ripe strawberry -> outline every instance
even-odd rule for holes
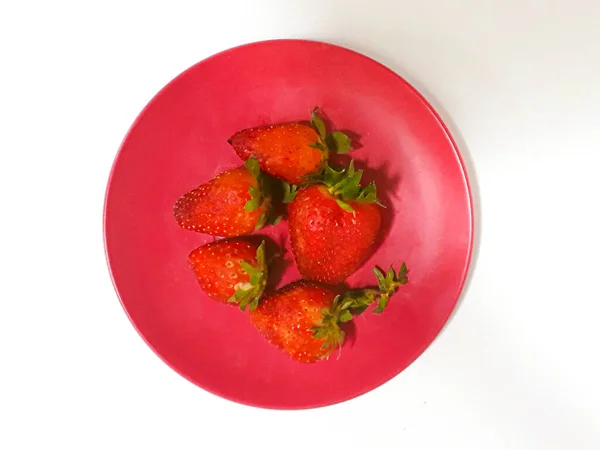
[[[315,362],[327,356],[332,352],[333,348],[322,348],[326,342],[325,338],[314,339],[312,328],[321,324],[323,319],[322,309],[329,310],[336,296],[336,292],[332,288],[312,282],[302,280],[289,284],[272,294],[264,296],[255,310],[250,312],[250,321],[267,340],[297,360],[304,362]]]
[[[251,310],[255,308],[266,286],[268,274],[265,259],[265,245],[264,241],[259,245],[254,241],[247,238],[236,238],[217,241],[201,246],[190,253],[189,258],[198,282],[207,295],[224,303],[238,304],[243,311],[249,303]]]
[[[233,237],[248,234],[260,228],[265,224],[270,207],[270,197],[263,187],[262,178],[257,160],[253,158],[247,161],[243,167],[223,172],[206,183],[183,195],[176,203],[174,207],[174,216],[180,226],[186,229],[209,234],[214,236]]]
[[[241,159],[246,160],[251,157],[258,158],[262,170],[289,183],[301,183],[307,175],[319,172],[322,168],[323,163],[328,159],[329,151],[340,153],[345,153],[352,150],[350,139],[344,134],[340,132],[327,133],[325,125],[315,108],[311,114],[311,126],[300,123],[289,123],[246,129],[235,133],[228,141]]]
[[[355,171],[352,161],[347,169],[337,172],[326,165],[322,184],[313,184],[296,192],[294,186],[286,192],[287,202],[291,201],[288,207],[289,218],[288,223],[292,249],[300,272],[304,278],[332,284],[341,283],[361,265],[375,241],[380,228],[381,218],[375,184],[363,188],[359,185],[363,171]]]
[[[391,296],[395,293],[398,287],[408,282],[406,266],[403,264],[397,276],[391,267],[386,276],[377,268],[373,269],[378,281],[378,288],[354,290],[338,296],[333,288],[319,283],[303,280],[292,283],[270,295],[263,297],[258,306],[250,312],[250,321],[268,341],[282,350],[294,359],[306,363],[313,363],[328,357],[334,350],[342,345],[344,340],[344,333],[340,325],[365,311],[368,306],[377,301],[377,306],[373,312],[380,313],[385,309]]]

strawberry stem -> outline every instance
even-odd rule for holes
[[[386,273],[376,267],[372,268],[378,284],[377,288],[354,289],[336,297],[330,309],[322,309],[323,319],[320,325],[312,328],[314,338],[325,338],[324,349],[333,345],[338,347],[343,343],[344,333],[339,327],[339,323],[344,323],[363,313],[371,304],[378,303],[372,313],[381,314],[387,306],[391,297],[395,294],[398,288],[408,282],[408,270],[404,262],[397,274],[391,266]]]
[[[377,314],[382,313],[387,306],[391,297],[395,294],[398,288],[408,282],[407,268],[404,262],[397,274],[391,266],[386,274],[376,267],[372,268],[378,282],[378,288],[368,288],[350,291],[340,296],[334,301],[333,310],[333,314],[339,316],[342,322],[350,320],[355,316],[363,313],[367,307],[376,302],[378,306],[372,311]],[[350,312],[351,316],[347,314],[343,314],[344,310]],[[342,319],[347,318],[347,320]]]

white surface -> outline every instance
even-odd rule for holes
[[[197,0],[193,2],[1,2],[0,10],[0,191],[2,210],[0,224],[0,449],[196,449],[247,448],[260,450],[322,448],[395,450],[400,449],[572,450],[600,448],[600,296],[599,292],[600,98],[600,6],[593,0],[508,0],[492,2],[477,0],[369,0],[350,7],[348,0]],[[147,348],[128,321],[114,293],[104,261],[101,218],[105,185],[113,158],[123,136],[142,107],[169,79],[199,60],[233,45],[274,37],[312,38],[345,45],[374,57],[414,82],[452,120],[470,167],[478,202],[480,240],[472,280],[455,316],[443,333],[418,361],[390,383],[354,401],[324,409],[285,413],[243,407],[210,395],[176,375]]]

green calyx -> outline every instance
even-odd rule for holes
[[[324,342],[321,347],[322,350],[326,350],[333,347],[334,348],[340,347],[343,343],[345,335],[344,331],[340,328],[339,324],[340,320],[330,310],[323,308],[322,311],[323,316],[322,323],[318,326],[311,328],[313,332],[313,337],[317,339],[324,339]]]
[[[258,185],[254,186],[251,186],[248,188],[251,198],[246,202],[245,207],[246,212],[252,212],[257,210],[262,204],[264,199],[263,190],[262,174],[261,174],[259,162],[257,159],[252,157],[247,160],[244,165],[245,167],[255,179]]]
[[[347,202],[351,201],[359,203],[375,203],[382,206],[377,197],[377,189],[375,183],[371,183],[365,187],[361,186],[360,182],[363,174],[363,170],[356,170],[354,167],[354,162],[352,159],[347,168],[337,171],[331,167],[326,163],[322,173],[320,182],[326,185],[330,194],[335,197],[338,204],[343,210],[353,213],[355,209]]]
[[[391,266],[386,274],[377,267],[373,268],[373,273],[377,279],[378,287],[351,290],[335,298],[331,308],[322,310],[323,315],[322,324],[312,328],[314,338],[325,339],[321,349],[341,346],[344,339],[344,333],[338,324],[347,322],[361,314],[371,305],[377,303],[372,313],[381,314],[387,306],[391,297],[396,293],[398,288],[408,282],[408,271],[404,262],[397,274]]]
[[[250,310],[254,310],[258,305],[258,303],[266,287],[268,276],[268,267],[266,263],[265,252],[265,243],[263,240],[256,253],[256,259],[257,267],[255,267],[248,262],[241,260],[239,262],[244,272],[250,276],[250,281],[246,283],[239,283],[235,287],[236,291],[234,295],[228,299],[228,303],[237,303],[243,312],[249,304]]]
[[[259,161],[256,158],[252,157],[245,162],[244,166],[251,174],[255,179],[258,185],[249,187],[248,190],[251,197],[245,204],[245,211],[250,212],[254,212],[262,206],[265,205],[267,206],[264,211],[260,214],[255,226],[255,230],[258,230],[269,223],[274,225],[279,221],[280,217],[272,217],[272,209],[270,206],[270,186],[267,179],[260,169]]]
[[[351,213],[356,212],[349,202],[366,203],[375,203],[383,207],[377,196],[377,189],[375,183],[373,182],[366,186],[361,186],[360,182],[363,174],[363,170],[356,170],[354,166],[354,160],[351,160],[347,168],[344,168],[339,171],[334,169],[327,163],[324,164],[322,171],[307,178],[306,182],[299,186],[295,185],[289,185],[283,181],[283,203],[291,203],[296,196],[300,187],[315,184],[323,184],[327,187],[330,194],[334,196],[339,206],[344,210]]]
[[[322,118],[318,113],[318,107],[315,107],[311,112],[311,117],[310,122],[311,126],[317,133],[319,137],[315,143],[310,144],[311,147],[319,149],[324,152],[326,151],[340,154],[347,153],[353,150],[351,139],[345,134],[339,131],[335,131],[328,133],[324,122]]]
[[[286,204],[291,203],[295,198],[298,192],[299,187],[296,185],[291,185],[284,181],[282,181],[283,195],[282,202]]]

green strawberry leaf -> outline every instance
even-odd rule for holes
[[[250,186],[248,189],[249,194],[250,192],[251,198],[255,198],[257,199],[261,197],[261,192],[258,187],[254,186]]]
[[[259,296],[256,296],[252,302],[250,303],[249,307],[250,311],[251,311],[255,310],[258,305],[260,298]]]
[[[248,191],[251,198],[246,202],[245,207],[246,212],[252,212],[257,210],[261,205],[263,201],[263,197],[262,188],[261,184],[259,182],[259,187],[255,186],[249,186]]]
[[[386,286],[391,286],[393,282],[396,277],[393,267],[390,267],[386,275],[385,282],[386,280]]]
[[[347,310],[343,310],[340,314],[339,319],[341,322],[347,322],[351,320],[352,320],[353,316],[351,312],[346,309]]]
[[[261,173],[260,169],[260,165],[258,159],[252,157],[247,160],[246,161],[244,165],[246,168],[251,174],[255,179],[259,180]]]
[[[255,231],[266,225],[267,221],[271,219],[273,209],[270,200],[273,181],[270,177],[263,177],[260,168],[259,160],[251,156],[244,164],[246,168],[256,180],[256,186],[249,186],[248,191],[250,195],[250,200],[247,201],[244,207],[246,212],[254,212],[263,206],[265,209],[260,215],[255,226]]]
[[[344,177],[345,170],[337,171],[332,168],[326,163],[323,170],[323,181],[325,185],[330,186],[334,186],[341,181]]]
[[[408,271],[405,263],[403,262],[400,269],[398,273],[398,277],[404,277],[407,275]]]
[[[367,203],[378,203],[377,192],[376,184],[372,183],[366,187],[362,189],[359,195],[354,199],[358,202]]]
[[[264,268],[266,264],[265,261],[265,241],[263,240],[258,248],[256,253],[256,257],[258,264],[260,268]]]
[[[238,303],[243,312],[249,301],[255,297],[255,289],[251,288],[247,289],[241,289],[237,290],[233,296],[228,299],[228,303]]]
[[[320,326],[318,327],[314,327],[310,329],[314,332],[313,333],[312,337],[319,339],[325,338],[327,336],[328,332],[327,328]]]
[[[287,204],[292,202],[295,198],[298,192],[298,186],[294,185],[291,185],[285,182],[282,182],[283,192],[283,203]]]
[[[246,274],[250,275],[251,277],[254,275],[259,274],[262,272],[258,269],[257,269],[251,265],[247,262],[240,259],[239,263]]]
[[[355,316],[361,315],[368,307],[370,305],[360,305],[362,306],[352,307],[351,309],[351,313]]]
[[[259,272],[252,274],[250,277],[250,283],[254,286],[255,286],[259,285],[264,276],[263,272]]]
[[[238,289],[240,290],[236,290],[235,294],[227,301],[229,302],[238,303],[249,294],[250,289]]]
[[[329,150],[335,153],[342,154],[348,153],[353,150],[351,141],[349,137],[345,134],[338,131],[334,131],[325,137],[325,141],[327,146]]]
[[[390,298],[388,294],[384,294],[380,296],[377,307],[372,311],[376,314],[381,314],[387,306],[388,303]]]
[[[321,178],[314,181],[327,185],[330,194],[346,203],[353,201],[364,203],[375,203],[381,205],[378,200],[376,186],[372,183],[363,188],[360,183],[362,178],[363,170],[355,170],[353,160],[351,160],[347,168],[338,171],[332,168],[326,162],[323,168]],[[354,212],[354,208],[350,204],[349,207],[353,209],[343,208],[349,212]]]
[[[354,161],[355,160],[351,159],[349,164],[345,171],[346,175],[346,176],[350,177],[350,176],[354,175],[355,172]]]
[[[252,299],[252,297],[251,295],[247,295],[243,297],[244,298],[240,301],[240,305],[239,305],[241,310],[244,311],[245,309]]]
[[[337,199],[336,201],[339,206],[345,211],[347,212],[354,213],[355,211],[353,207],[349,204],[342,200]]]
[[[263,211],[259,217],[256,224],[255,229],[256,230],[258,230],[264,226],[267,220],[267,218],[268,216],[266,211]]]
[[[244,209],[248,212],[253,212],[257,210],[260,206],[260,200],[257,198],[252,198],[246,202]]]
[[[383,291],[387,290],[385,277],[381,270],[379,268],[375,267],[372,270],[377,279],[379,290]]]
[[[318,107],[315,107],[311,112],[311,117],[310,121],[311,125],[319,135],[321,139],[325,139],[327,133],[325,124],[323,120],[318,113]]]
[[[360,184],[360,180],[362,176],[362,171],[357,171],[344,180],[347,180],[337,193],[341,196],[343,200],[354,200],[360,195],[361,191]]]
[[[256,308],[266,286],[267,280],[267,274],[268,268],[266,264],[265,247],[264,240],[257,249],[256,256],[256,261],[259,267],[255,267],[246,261],[240,259],[239,263],[243,271],[250,276],[249,283],[238,283],[235,287],[236,290],[233,296],[227,300],[231,303],[238,303],[243,312],[249,304],[251,309]]]
[[[352,306],[354,302],[352,298],[347,298],[342,302],[341,302],[338,309],[341,311],[347,310],[348,309]],[[334,307],[335,309],[335,304]]]

